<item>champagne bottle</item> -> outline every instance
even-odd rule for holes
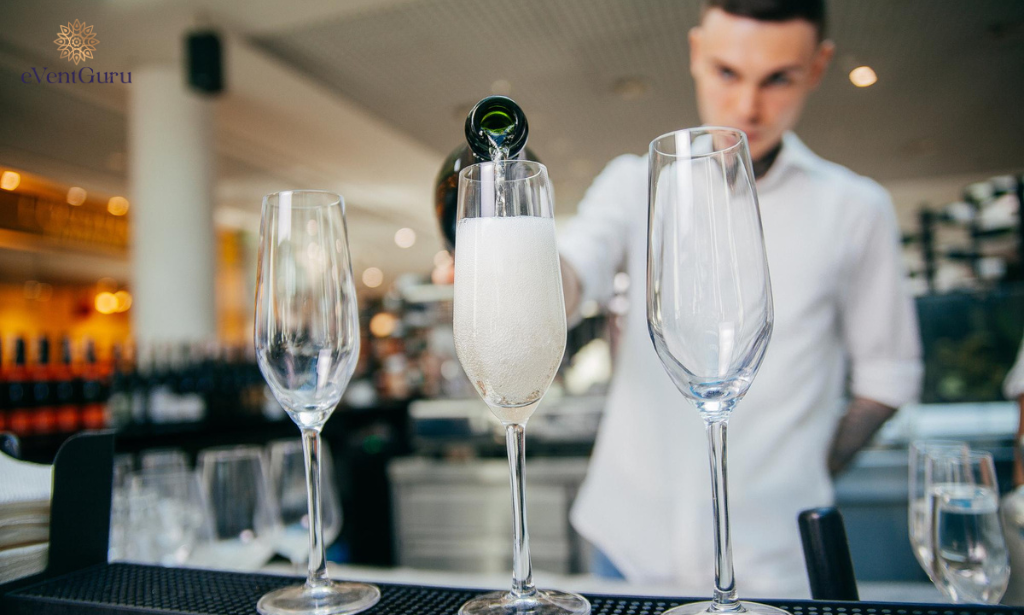
[[[526,148],[528,133],[528,123],[522,110],[512,99],[502,96],[491,96],[481,100],[469,112],[465,125],[466,144],[456,148],[443,163],[435,184],[435,214],[439,222],[449,252],[454,252],[455,235],[457,219],[458,177],[461,170],[468,166],[498,158],[506,160],[536,160],[533,152]]]

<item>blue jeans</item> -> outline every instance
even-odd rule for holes
[[[612,579],[626,579],[623,574],[607,556],[604,552],[593,546],[590,561],[590,573],[600,577]]]

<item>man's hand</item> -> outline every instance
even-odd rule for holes
[[[832,442],[828,457],[828,467],[830,474],[834,477],[846,468],[858,451],[866,445],[882,425],[887,420],[895,413],[896,409],[866,398],[853,398],[847,408],[846,413],[840,421]]]

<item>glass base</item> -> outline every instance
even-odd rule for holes
[[[791,615],[789,612],[775,607],[754,602],[743,601],[736,603],[736,608],[724,610],[713,608],[713,603],[709,601],[681,605],[665,611],[662,615],[719,615],[725,613],[751,613],[757,615]]]
[[[530,615],[589,615],[591,608],[589,602],[580,595],[552,590],[538,590],[532,596],[515,598],[510,592],[505,591],[493,592],[477,596],[463,605],[459,611],[459,615],[522,615],[526,613]]]
[[[304,585],[287,587],[268,593],[261,597],[257,605],[258,612],[263,615],[349,615],[361,612],[375,605],[380,600],[380,590],[375,586],[363,583],[343,582],[328,582],[328,584],[315,587]]]

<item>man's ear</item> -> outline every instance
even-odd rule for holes
[[[830,40],[826,39],[819,44],[812,64],[811,73],[811,88],[816,89],[819,85],[835,53],[835,44]]]
[[[690,52],[690,69],[691,75],[695,77],[696,68],[700,59],[702,36],[702,30],[700,26],[695,26],[689,30],[688,37]]]

